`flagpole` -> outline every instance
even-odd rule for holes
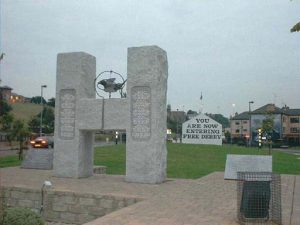
[[[201,114],[203,110],[203,105],[202,100],[203,98],[202,93],[201,91],[200,101],[200,105],[199,114]]]
[[[5,53],[2,53],[0,57],[0,85],[2,81],[1,76],[1,69],[2,71],[1,61],[3,60]]]

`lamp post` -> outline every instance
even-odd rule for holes
[[[178,121],[179,123],[178,119],[179,121],[178,116],[178,110],[177,108],[176,121],[176,142],[177,144],[178,134],[178,128],[179,130],[178,126]]]
[[[41,85],[41,99],[40,103],[42,106],[42,108],[40,118],[40,129],[39,136],[42,136],[42,127],[43,113],[43,108],[44,110],[43,103],[43,88],[47,88],[47,85]]]
[[[235,109],[235,103],[232,103],[232,113],[231,126],[230,125],[231,131],[231,146],[233,143],[233,129],[232,131],[233,125],[233,119],[235,115],[235,111],[234,113]]]
[[[253,102],[255,101],[249,101],[249,145],[250,147],[252,142],[252,138],[251,123],[251,104],[255,103]]]

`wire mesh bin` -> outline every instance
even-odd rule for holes
[[[272,224],[282,225],[281,212],[281,182],[280,175],[267,172],[238,172],[237,195],[237,209],[238,219],[240,223],[244,225],[265,224]]]

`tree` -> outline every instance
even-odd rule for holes
[[[297,23],[297,24],[292,27],[294,28],[291,28],[291,32],[299,32],[300,30],[300,22]]]
[[[208,116],[222,125],[223,129],[224,128],[230,127],[230,123],[228,118],[225,117],[221,114],[216,114],[206,113],[207,117]]]
[[[43,112],[43,124],[44,132],[47,133],[53,133],[54,131],[54,121],[55,123],[54,109],[51,107],[44,107]]]
[[[55,121],[54,113],[54,109],[51,107],[44,107],[43,110],[43,118],[42,125],[44,134],[45,133],[53,133],[54,131],[54,119]],[[36,133],[38,133],[40,128],[40,119],[41,113],[40,113],[35,116],[28,122],[28,126],[30,131]]]
[[[54,97],[49,99],[48,100],[47,105],[53,107],[55,107],[55,98]]]
[[[36,97],[32,97],[30,101],[32,103],[37,104],[41,104],[41,96],[34,96]],[[45,104],[47,103],[45,99],[43,97],[42,99],[42,103]]]
[[[269,113],[266,114],[266,119],[264,119],[262,123],[262,127],[263,133],[267,135],[268,144],[269,148],[269,155],[271,154],[272,142],[273,136],[274,122],[274,118],[273,114]]]
[[[167,113],[170,113],[171,111],[171,104],[167,104]]]
[[[8,113],[12,110],[12,107],[4,100],[0,100],[0,117]]]
[[[12,129],[10,133],[10,137],[12,141],[13,140],[19,141],[19,160],[22,160],[23,158],[23,156],[24,142],[29,135],[29,132],[27,127],[26,126],[24,121],[18,119],[13,122]]]
[[[0,122],[1,126],[0,129],[3,131],[9,131],[11,130],[14,119],[13,115],[9,113],[7,113],[0,117]]]
[[[32,117],[28,123],[28,127],[31,132],[34,133],[39,133],[40,125],[40,119],[37,114],[36,116]]]
[[[187,113],[188,114],[197,114],[197,112],[192,110],[188,110]]]

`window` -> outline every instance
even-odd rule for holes
[[[235,122],[235,125],[240,125],[240,122]]]
[[[243,132],[247,132],[247,129],[243,129]]]
[[[291,127],[293,128],[290,128],[290,132],[293,133],[300,133],[300,128],[295,127]]]
[[[241,131],[238,129],[237,128],[235,132],[238,133]]]
[[[243,124],[247,124],[248,122],[249,121],[245,120],[244,119]]]
[[[299,118],[295,117],[291,118],[290,119],[290,123],[299,123]]]

